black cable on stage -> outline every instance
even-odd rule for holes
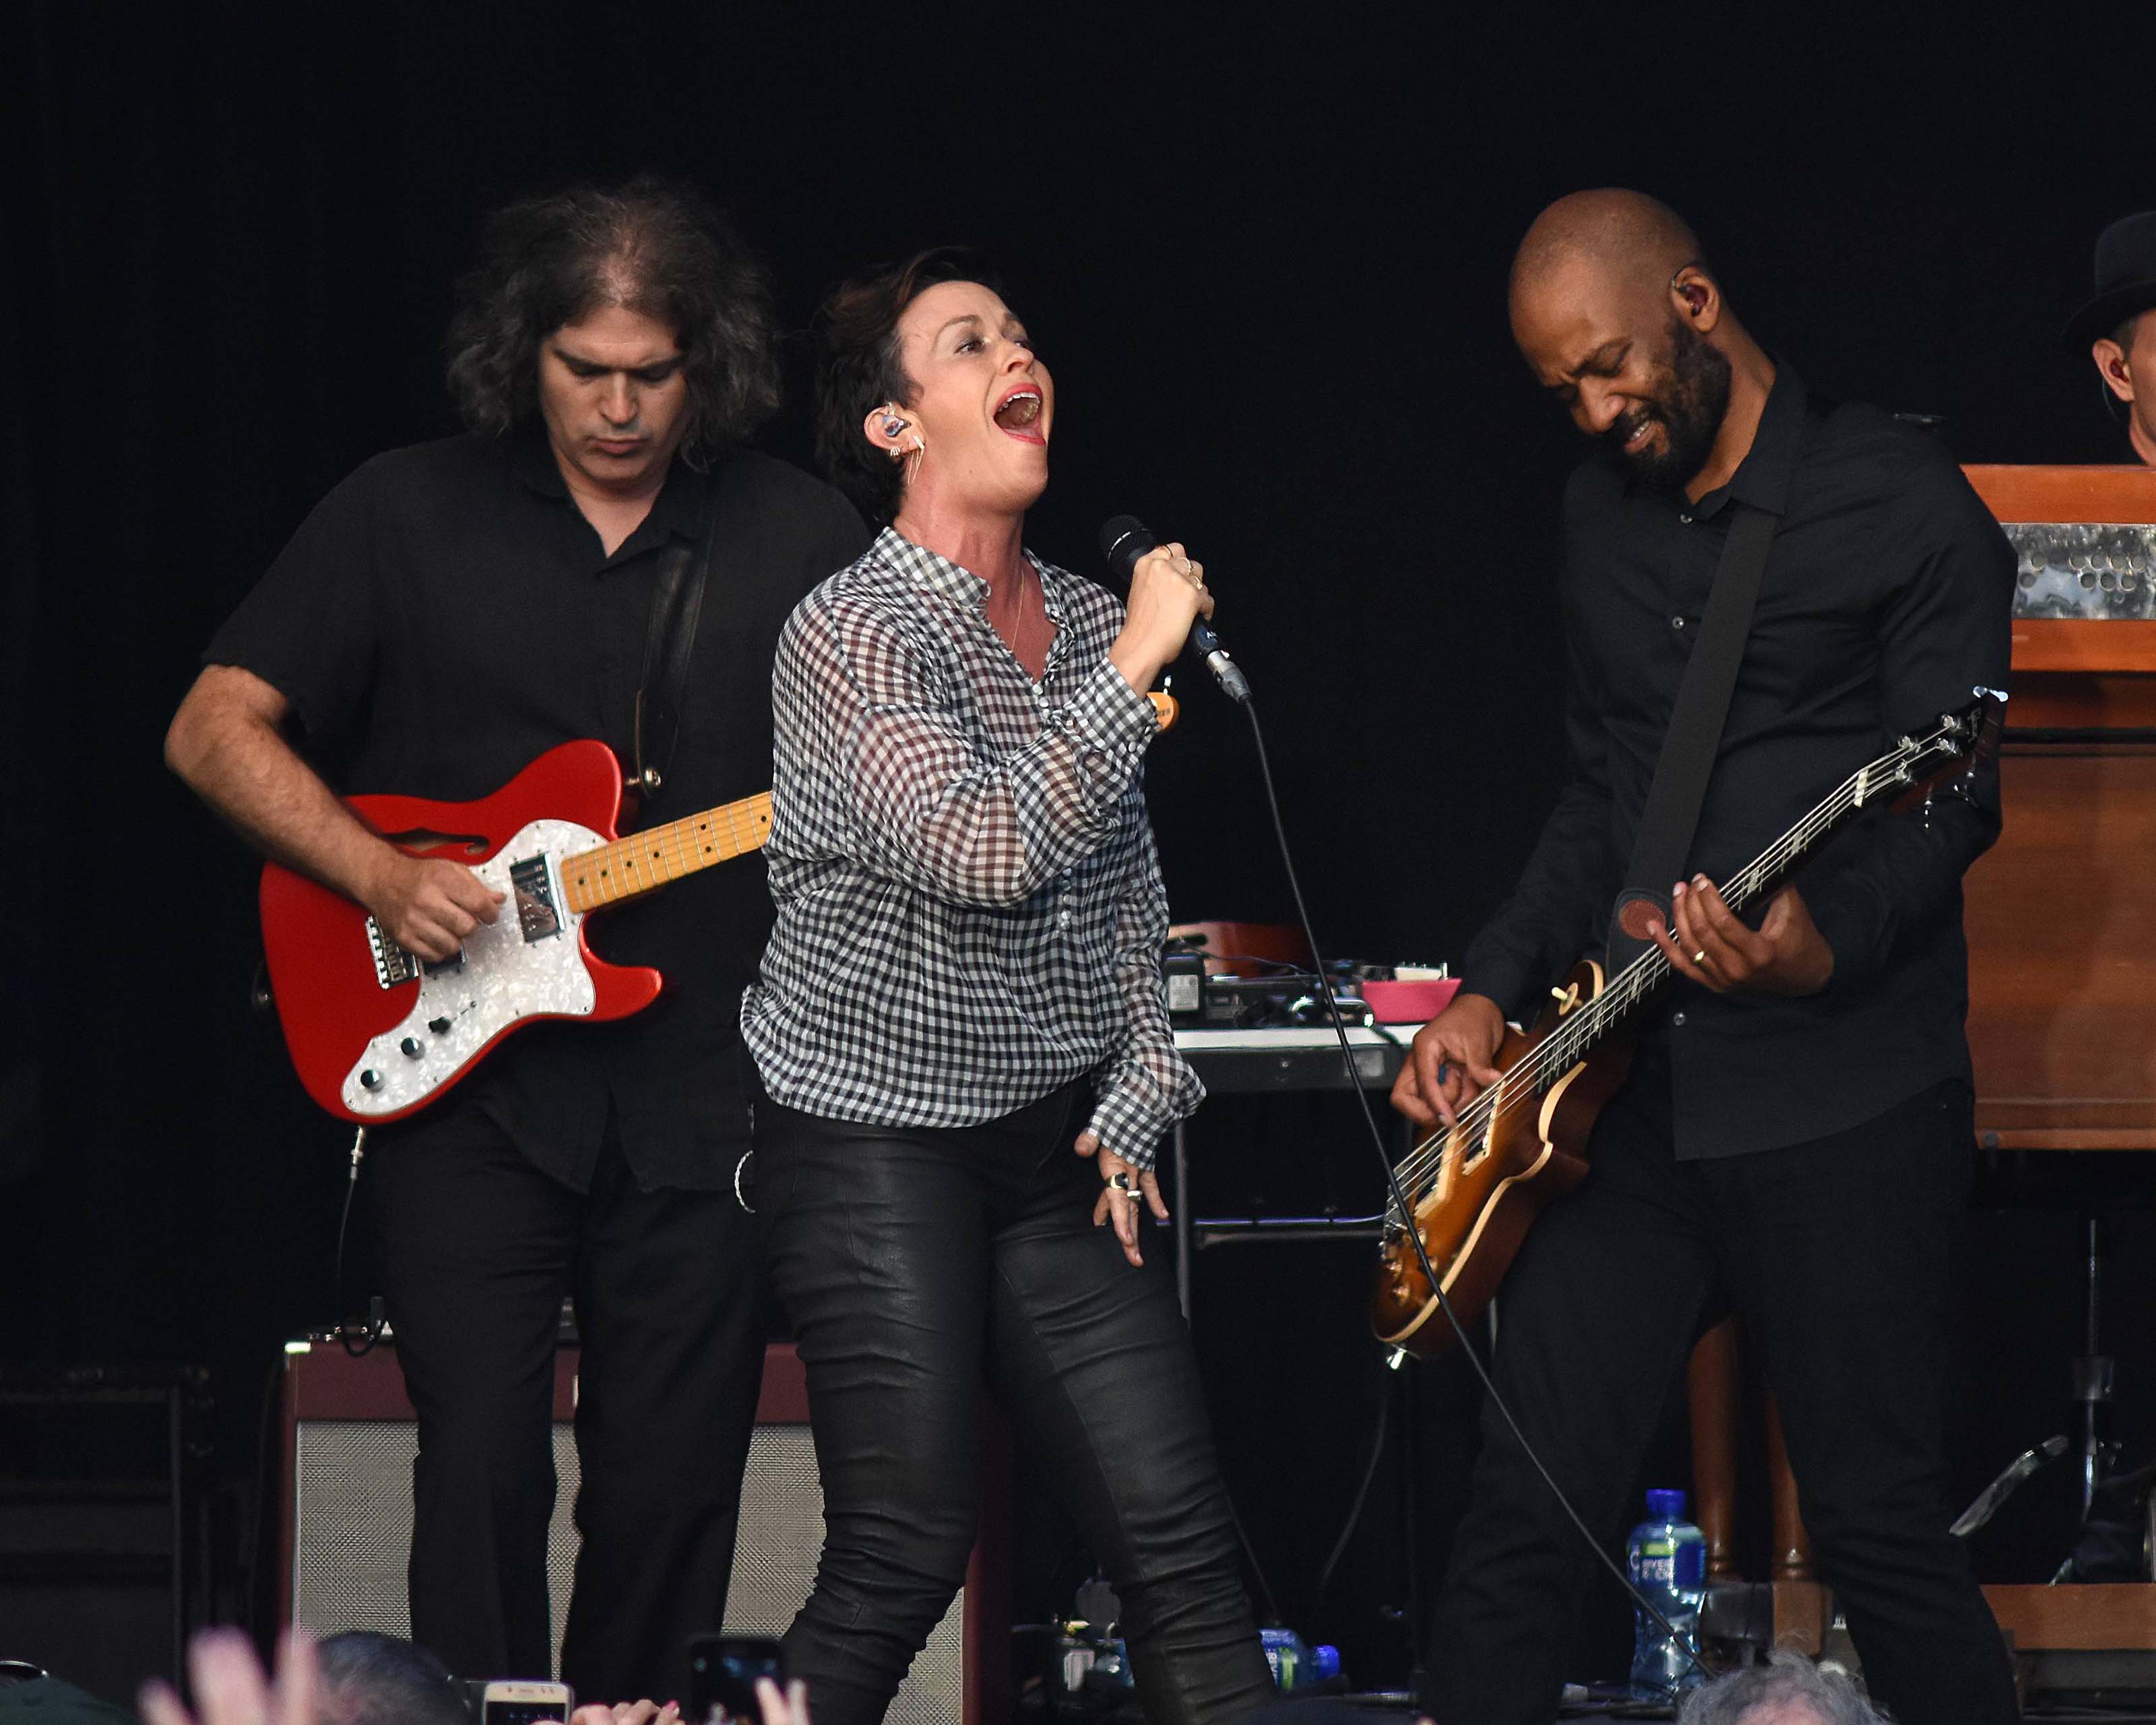
[[[1389,1382],[1381,1387],[1375,1430],[1369,1455],[1351,1504],[1348,1517],[1320,1574],[1317,1590],[1321,1599],[1329,1589],[1332,1576],[1361,1522],[1370,1489],[1386,1448],[1393,1389]]]
[[[357,1127],[349,1157],[349,1173],[337,1230],[334,1268],[335,1335],[350,1358],[361,1358],[378,1344],[382,1332],[382,1318],[371,1312],[367,1320],[356,1327],[347,1322],[344,1307],[346,1250],[349,1225],[364,1155],[367,1128]]]
[[[1326,981],[1320,992],[1339,1046],[1349,1088],[1359,1106],[1383,1174],[1390,1201],[1431,1289],[1484,1390],[1521,1449],[1584,1543],[1635,1604],[1683,1650],[1689,1662],[1709,1678],[1716,1674],[1702,1656],[1693,1637],[1681,1634],[1643,1593],[1590,1530],[1525,1435],[1473,1346],[1430,1260],[1356,1068],[1353,1054],[1295,868],[1255,702],[1245,693],[1239,701],[1249,717],[1265,793],[1281,858],[1314,967]]]

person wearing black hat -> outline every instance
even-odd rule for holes
[[[2126,407],[2129,440],[2136,459],[2156,468],[2156,318],[2144,315],[2156,308],[2156,211],[2125,217],[2107,227],[2096,243],[2094,266],[2095,295],[2067,324],[2063,340],[2069,352],[2087,347],[2107,388]]]

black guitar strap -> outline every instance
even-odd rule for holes
[[[642,674],[633,712],[634,765],[627,788],[647,800],[660,790],[678,739],[682,698],[716,541],[717,498],[714,495],[699,537],[691,546],[672,546],[661,555],[654,576]]]
[[[1613,975],[1653,943],[1645,931],[1649,911],[1671,926],[1670,886],[1684,875],[1774,536],[1779,516],[1748,503],[1737,502],[1702,621],[1699,638],[1681,683],[1639,827],[1624,887],[1615,902],[1609,937],[1609,969]]]

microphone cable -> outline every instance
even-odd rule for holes
[[[1394,1213],[1399,1218],[1421,1270],[1487,1398],[1580,1538],[1641,1613],[1654,1621],[1705,1677],[1717,1675],[1702,1656],[1695,1638],[1679,1630],[1645,1594],[1592,1532],[1524,1433],[1471,1342],[1430,1259],[1358,1072],[1345,1023],[1330,986],[1319,990],[1337,1040],[1348,1088],[1356,1099],[1383,1173]],[[1301,927],[1320,977],[1332,974],[1318,945],[1292,857],[1255,703],[1246,691],[1236,701],[1248,716],[1270,816]]]

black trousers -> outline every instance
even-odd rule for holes
[[[546,1543],[556,1489],[550,1426],[558,1314],[565,1292],[573,1296],[582,1342],[575,1430],[582,1476],[575,1516],[582,1539],[563,1645],[562,1674],[582,1700],[687,1697],[686,1637],[719,1627],[735,1545],[741,1481],[762,1377],[761,1230],[730,1192],[639,1191],[610,1130],[587,1195],[541,1173],[479,1109],[454,1104],[375,1138],[365,1170],[382,1241],[386,1302],[419,1428],[410,1584],[413,1636],[464,1678],[545,1676],[552,1665]]]
[[[969,1128],[940,1130],[854,1125],[758,1104],[757,1204],[773,1218],[772,1268],[805,1363],[827,1530],[813,1592],[785,1640],[788,1672],[807,1679],[818,1725],[876,1722],[962,1583],[976,1532],[983,1383],[993,1389],[1086,1527],[1121,1600],[1139,1698],[1153,1722],[1225,1722],[1272,1699],[1270,1676],[1238,1574],[1237,1544],[1188,1337],[1163,1261],[1131,1267],[1110,1231],[1091,1224],[1101,1182],[1091,1162],[1074,1153],[1079,1086],[1071,1086],[1004,1118]]]
[[[1845,1612],[1871,1692],[1905,1725],[2002,1725],[2018,1717],[2005,1649],[1958,1542],[1948,1533],[1943,1423],[1951,1275],[1974,1162],[1969,1092],[1958,1082],[1935,1087],[1856,1128],[1800,1146],[1714,1161],[1674,1161],[1666,1061],[1645,1056],[1597,1125],[1589,1178],[1532,1230],[1500,1294],[1494,1378],[1527,1433],[1589,1526],[1612,1534],[1642,1508],[1626,1501],[1661,1410],[1702,1330],[1733,1305],[1762,1349],[1818,1564]],[[1554,1718],[1563,1681],[1562,1648],[1594,1561],[1493,1409],[1486,1409],[1471,1508],[1460,1530],[1430,1640],[1424,1701],[1440,1725],[1542,1725]]]

